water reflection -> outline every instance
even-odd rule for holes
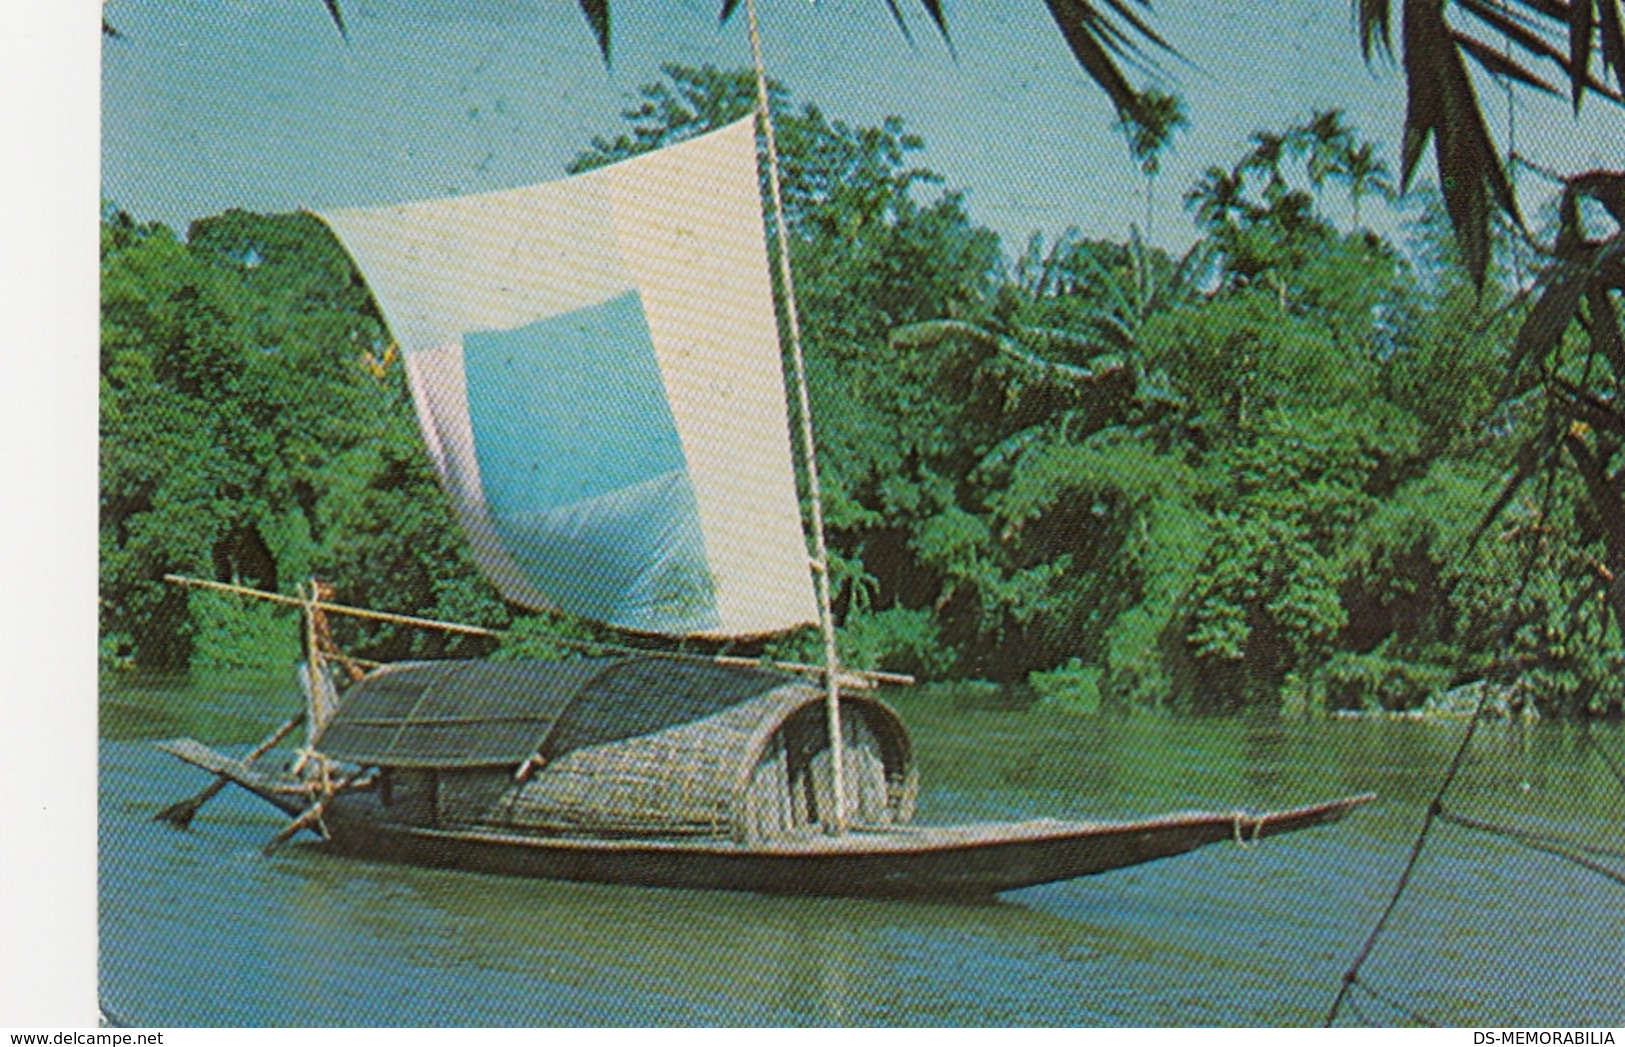
[[[1281,757],[1289,748],[1291,726],[1278,717],[1266,718],[1256,717],[1248,719],[1243,730],[1240,758],[1244,770],[1243,780],[1250,794],[1270,798],[1278,794],[1283,786],[1291,781],[1288,769],[1282,765]]]

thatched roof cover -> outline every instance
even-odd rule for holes
[[[549,761],[574,749],[643,735],[697,720],[773,690],[795,679],[782,673],[696,661],[638,656],[612,659],[577,659],[558,662],[446,661],[398,664],[372,673],[346,692],[338,712],[314,744],[329,757],[361,765],[436,768],[516,766],[540,751]]]

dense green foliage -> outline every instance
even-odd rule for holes
[[[322,224],[308,215],[262,216],[234,212],[194,223],[184,244],[162,227],[134,225],[124,214],[108,212],[102,223],[101,502],[102,620],[104,656],[156,666],[235,659],[231,643],[220,643],[219,614],[234,614],[264,625],[260,610],[230,610],[231,597],[194,595],[160,580],[169,571],[289,592],[313,575],[343,580],[343,598],[367,606],[410,610],[487,625],[507,621],[502,605],[472,571],[419,442],[399,368],[382,364],[391,355],[375,308],[348,259]],[[367,633],[368,653],[389,657],[444,650],[444,635],[384,630]],[[341,623],[344,639],[357,639],[353,623]],[[296,639],[291,618],[279,630]]]
[[[1618,709],[1625,694],[1625,647],[1596,586],[1606,538],[1581,476],[1532,464],[1506,499],[1507,464],[1560,425],[1540,400],[1498,390],[1524,309],[1493,270],[1482,295],[1458,264],[1441,208],[1426,208],[1407,252],[1361,228],[1359,206],[1386,195],[1385,170],[1336,113],[1314,113],[1302,127],[1256,135],[1232,170],[1214,169],[1187,196],[1203,238],[1180,260],[1142,243],[1037,238],[1013,260],[913,158],[922,145],[896,121],[855,129],[774,88],[774,99],[846,658],[855,664],[1032,686],[1042,695],[1091,707],[1413,708],[1452,686],[1483,679],[1512,685],[1546,712]],[[230,214],[196,223],[185,241],[110,212],[103,222],[103,623],[107,656],[172,665],[228,647],[196,598],[156,581],[170,569],[285,590],[314,573],[337,584],[343,601],[498,626],[512,619],[470,566],[419,447],[398,367],[365,289],[321,224],[307,217]],[[573,165],[581,170],[678,140],[751,112],[754,86],[746,74],[672,67],[628,116],[631,133],[597,140]],[[349,626],[345,640],[379,656],[439,652],[444,637]],[[549,650],[586,626],[520,623],[524,649]],[[1337,229],[1322,206],[1333,191],[1354,203],[1354,228]],[[773,653],[817,657],[811,635],[778,641]]]

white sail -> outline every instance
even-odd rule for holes
[[[386,208],[323,213],[368,281],[403,354],[425,441],[482,568],[507,598],[527,607],[562,609],[624,628],[669,635],[744,636],[776,632],[818,620],[795,488],[783,380],[762,226],[752,122],[748,119],[676,146],[561,181],[526,188]]]

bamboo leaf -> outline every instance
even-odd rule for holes
[[[611,29],[609,0],[577,0],[593,31],[604,61],[607,65],[611,59]]]
[[[885,0],[886,5],[895,23],[908,43],[912,46],[914,42],[912,34],[900,9],[896,0]]]
[[[1107,50],[1102,38],[1097,35],[1100,16],[1085,0],[1045,0],[1046,5],[1078,62],[1094,82],[1107,92],[1119,114],[1142,124],[1149,123],[1151,116],[1141,102],[1138,94],[1129,84]]]
[[[347,31],[337,0],[324,0],[325,6],[330,17],[336,26],[343,39],[348,40]]]
[[[936,26],[940,34],[951,50],[953,46],[948,27],[945,13],[939,0],[921,0],[921,3]]]
[[[1596,252],[1586,252],[1590,257],[1560,257],[1552,263],[1541,276],[1546,287],[1526,318],[1517,335],[1502,387],[1502,397],[1512,394],[1519,373],[1526,364],[1543,362],[1558,345],[1565,330],[1575,317],[1579,302],[1597,262]]]
[[[1578,114],[1587,82],[1594,25],[1592,0],[1570,0],[1569,38],[1571,91],[1574,111]]]
[[[1607,290],[1594,282],[1585,292],[1590,314],[1589,319],[1590,332],[1593,351],[1608,361],[1618,382],[1625,383],[1625,332],[1621,328],[1620,320]]]
[[[1497,32],[1531,53],[1550,59],[1566,71],[1569,67],[1569,56],[1513,17],[1481,0],[1455,0],[1458,6],[1491,27]]]
[[[1441,122],[1440,100],[1438,96],[1440,44],[1449,45],[1443,39],[1443,22],[1435,9],[1430,25],[1428,8],[1432,5],[1416,0],[1405,0],[1406,4],[1402,33],[1403,48],[1402,61],[1407,83],[1407,104],[1402,147],[1401,188],[1408,188],[1419,160]]]
[[[1569,4],[1564,0],[1515,0],[1519,3],[1550,19],[1566,25],[1569,18]]]
[[[1139,33],[1163,49],[1171,53],[1177,53],[1176,49],[1139,16],[1122,0],[1106,0],[1110,7],[1115,11]]]
[[[1375,45],[1379,45],[1384,54],[1391,57],[1392,53],[1391,8],[1390,0],[1357,0],[1356,8],[1362,53],[1365,61],[1370,63]]]
[[[1467,131],[1473,137],[1482,175],[1501,210],[1521,227],[1523,223],[1511,183],[1502,164],[1501,155],[1495,147],[1463,62],[1457,52],[1450,57],[1458,79],[1461,92],[1462,117],[1467,124]]]
[[[1625,172],[1591,171],[1570,178],[1565,197],[1585,195],[1597,201],[1621,228],[1625,228]]]
[[[1087,4],[1083,4],[1086,9],[1085,19],[1090,32],[1113,54],[1125,60],[1143,58],[1143,52],[1133,38],[1115,25],[1098,10]]]
[[[1489,263],[1489,197],[1519,225],[1523,225],[1510,184],[1492,141],[1461,52],[1443,16],[1442,8],[1432,0],[1406,0],[1404,29],[1404,62],[1409,96],[1402,185],[1408,183],[1430,134],[1433,138],[1441,191],[1465,266],[1478,288],[1483,286]]]
[[[1496,32],[1533,54],[1551,61],[1572,78],[1572,65],[1570,55],[1547,41],[1518,20],[1480,0],[1455,0],[1456,5],[1485,23]],[[1616,103],[1625,101],[1625,96],[1586,71],[1585,84],[1589,89],[1605,96]],[[1617,17],[1616,0],[1607,0],[1602,9],[1609,16]],[[1473,39],[1478,47],[1493,51],[1486,43]],[[1604,21],[1605,57],[1609,38]],[[1565,26],[1567,9],[1565,5]]]
[[[1598,0],[1601,45],[1604,67],[1613,69],[1620,93],[1625,95],[1625,32],[1622,28],[1622,19],[1618,0]]]
[[[1561,91],[1526,68],[1460,32],[1453,31],[1452,36],[1459,46],[1483,68],[1496,77],[1513,79],[1529,87],[1561,98]]]

